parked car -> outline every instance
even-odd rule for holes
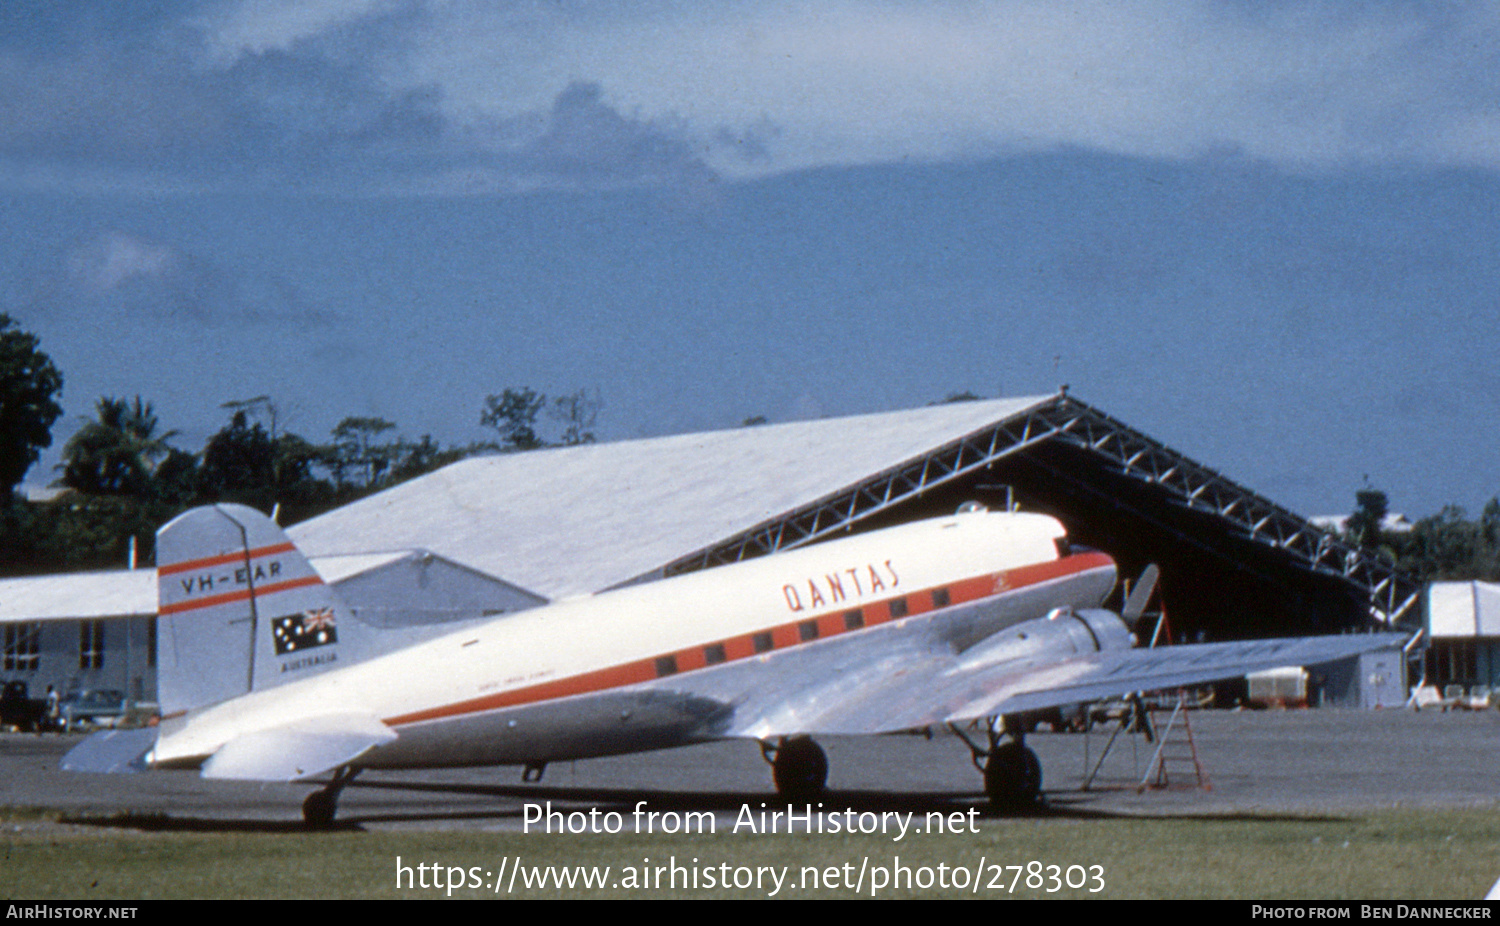
[[[126,715],[127,707],[124,693],[114,689],[86,689],[70,692],[62,697],[59,703],[58,717],[63,729],[72,729],[80,725],[101,726],[114,726]]]
[[[4,683],[3,689],[0,693],[0,726],[7,727],[13,726],[24,732],[39,732],[47,727],[47,703],[45,699],[30,699],[27,682],[19,680],[12,680]]]

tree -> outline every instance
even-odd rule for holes
[[[1349,518],[1347,524],[1347,531],[1352,542],[1362,547],[1373,548],[1380,545],[1384,520],[1389,510],[1388,496],[1383,492],[1370,487],[1356,492],[1356,508]]]
[[[1482,535],[1487,546],[1492,549],[1500,549],[1500,496],[1490,498],[1482,511],[1480,525]]]
[[[1480,580],[1493,581],[1500,578],[1500,545],[1496,542],[1498,534],[1490,529],[1500,514],[1500,503],[1491,500],[1478,522],[1468,520],[1463,509],[1455,505],[1447,505],[1436,515],[1420,519],[1408,533],[1386,535],[1397,549],[1398,565],[1424,582],[1437,580],[1456,581]]]
[[[63,411],[57,400],[63,385],[63,379],[50,357],[39,349],[39,338],[16,327],[8,315],[0,313],[0,484],[8,500],[28,469],[39,457],[41,450],[51,445],[50,428]]]
[[[373,487],[389,466],[395,453],[394,445],[371,443],[375,437],[396,427],[394,423],[379,417],[351,417],[342,420],[331,432],[335,440],[332,450],[332,466],[336,481],[341,485],[346,484],[345,474],[351,470],[361,471],[362,487]]]
[[[299,435],[288,432],[272,438],[272,485],[279,490],[294,490],[314,484],[326,486],[326,482],[313,477],[313,466],[320,464],[326,465],[327,449],[311,443]]]
[[[175,508],[188,505],[197,497],[199,481],[199,461],[196,455],[176,448],[171,448],[164,459],[157,465],[152,478],[154,498]]]
[[[204,449],[199,474],[200,495],[211,500],[230,500],[263,505],[269,503],[275,481],[275,447],[269,435],[259,423],[250,426],[245,409],[234,411],[230,424],[210,437]]]
[[[564,430],[559,442],[565,446],[594,443],[596,439],[593,429],[597,420],[598,413],[602,406],[602,401],[597,392],[592,397],[583,388],[574,393],[552,399],[551,417],[564,423]]]
[[[467,447],[456,447],[444,448],[425,433],[419,442],[414,443],[398,440],[393,448],[392,460],[387,483],[394,484],[430,472],[471,455],[487,451],[492,452],[498,449],[493,443],[472,444]]]
[[[210,437],[204,449],[197,479],[198,496],[204,501],[237,501],[270,512],[277,504],[283,507],[282,523],[291,523],[331,507],[339,501],[333,486],[325,480],[315,478],[311,472],[315,464],[326,464],[327,448],[317,447],[294,433],[283,433],[273,439],[261,423],[250,424],[247,409],[239,408],[233,414],[229,425]]]
[[[154,474],[158,463],[172,451],[167,442],[176,432],[157,434],[158,419],[151,404],[137,395],[132,402],[121,398],[103,397],[96,402],[96,419],[85,423],[64,445],[61,484],[88,495],[119,495],[146,498],[152,494]]]
[[[233,412],[242,411],[247,414],[247,420],[265,417],[269,423],[269,435],[274,441],[278,436],[278,423],[281,415],[280,406],[268,395],[260,395],[248,399],[230,400],[220,404],[220,408]]]
[[[492,395],[487,396],[485,409],[481,416],[481,424],[495,429],[500,437],[503,451],[521,451],[539,448],[545,445],[536,431],[537,414],[547,405],[546,396],[526,387],[520,389],[506,388],[500,396]]]
[[[964,402],[979,401],[982,397],[968,390],[951,392],[941,400],[929,402],[929,406],[933,406],[945,404],[951,404]]]

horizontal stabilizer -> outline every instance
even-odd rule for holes
[[[104,773],[134,773],[148,769],[146,757],[156,744],[158,731],[153,727],[129,730],[106,730],[90,735],[66,754],[59,765],[63,771]]]
[[[227,742],[203,764],[202,777],[264,781],[289,781],[317,776],[354,761],[372,748],[396,739],[398,735],[372,716],[360,714],[341,714],[314,718],[285,726],[243,735]]]

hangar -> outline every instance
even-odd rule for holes
[[[1417,624],[1421,588],[1410,578],[1285,509],[1064,392],[1049,396],[949,403],[917,409],[467,459],[290,528],[289,534],[368,625],[427,637],[451,620],[478,618],[810,544],[835,536],[950,512],[969,501],[1047,512],[1064,522],[1073,541],[1111,553],[1127,578],[1158,563],[1164,609],[1176,638],[1217,640]],[[154,693],[154,585],[149,571],[0,580],[4,678],[25,680],[33,687],[113,687],[149,701]]]
[[[295,526],[288,533],[310,555],[424,548],[548,599],[566,598],[805,545],[830,537],[952,511],[965,501],[1048,512],[1065,522],[1074,541],[1112,553],[1126,577],[1155,562],[1161,568],[1164,607],[1177,637],[1220,639],[1323,632],[1416,621],[1421,589],[1412,579],[1291,512],[1069,395],[1066,389],[1052,396],[948,403],[911,410],[472,458]]]

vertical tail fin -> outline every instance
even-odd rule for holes
[[[240,505],[224,504],[190,510],[159,529],[157,543],[159,613],[158,652],[159,699],[164,718],[306,676],[338,663],[338,622],[344,611],[336,596],[276,524],[256,510]]]

